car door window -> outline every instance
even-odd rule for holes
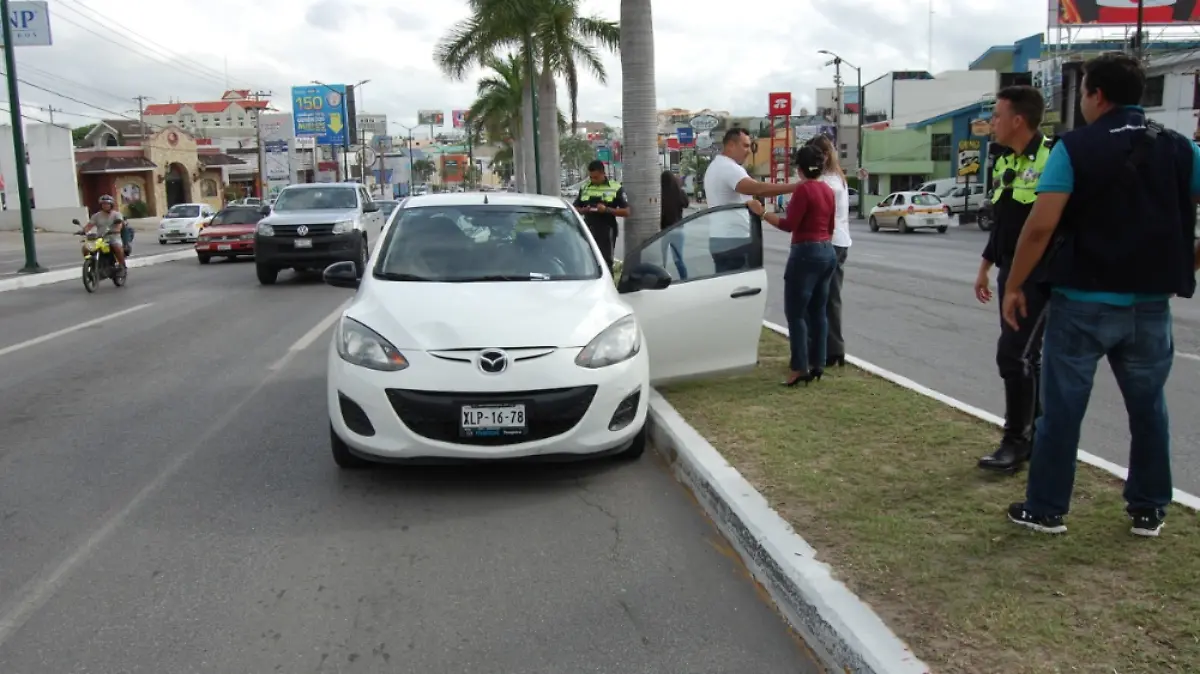
[[[638,253],[638,261],[652,264],[666,270],[671,276],[673,284],[695,281],[763,268],[761,221],[741,204],[707,210],[689,217],[650,240]]]
[[[893,199],[893,195],[889,195],[878,204],[878,207],[885,208],[890,206]]]
[[[898,207],[905,205],[905,195],[896,195],[894,200],[893,205]]]

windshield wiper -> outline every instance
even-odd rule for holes
[[[533,273],[523,275],[488,275],[476,277],[456,278],[451,280],[454,282],[487,282],[510,281],[539,281],[550,280],[550,276],[545,274]]]
[[[389,272],[374,272],[373,275],[375,278],[383,280],[396,281],[426,282],[433,281],[430,278],[414,274]]]

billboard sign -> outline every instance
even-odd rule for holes
[[[444,112],[440,110],[418,110],[418,125],[423,126],[444,126]]]
[[[792,97],[790,93],[778,92],[769,94],[769,117],[790,117],[792,113]]]
[[[459,129],[465,127],[466,124],[467,110],[460,109],[458,110],[452,110],[452,122],[453,128]]]
[[[689,122],[689,126],[696,131],[702,132],[714,130],[720,124],[720,120],[716,116],[704,114],[693,117]]]
[[[958,146],[958,158],[957,177],[961,179],[969,179],[970,176],[977,176],[980,171],[981,142],[978,140],[960,140]]]
[[[306,85],[292,88],[292,113],[295,135],[299,137],[313,137],[318,145],[347,145],[346,90],[345,85]]]
[[[1139,0],[1050,0],[1050,8],[1053,16],[1052,25],[1137,25]],[[1144,25],[1163,25],[1200,23],[1200,0],[1142,0]]]
[[[677,135],[680,146],[689,147],[693,145],[695,140],[695,134],[693,129],[689,127],[681,127],[677,129]]]
[[[48,5],[47,1],[14,1],[8,3],[10,27],[14,46],[48,46],[52,45]]]

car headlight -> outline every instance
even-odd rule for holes
[[[269,224],[263,222],[259,222],[256,228],[257,234],[266,237],[270,237],[274,236],[274,232],[273,227]]]
[[[408,367],[408,361],[393,345],[377,333],[353,319],[342,317],[336,337],[336,345],[339,356],[346,362],[366,368],[381,371],[399,371]]]
[[[343,220],[335,223],[331,234],[342,234],[351,232],[354,228],[354,220]]]
[[[610,366],[632,358],[640,351],[641,345],[639,329],[634,315],[629,315],[615,322],[604,330],[583,348],[575,360],[576,364],[582,367],[593,369]]]

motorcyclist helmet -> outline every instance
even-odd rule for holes
[[[115,205],[115,201],[112,196],[104,195],[99,198],[99,202],[102,206],[104,204]]]

